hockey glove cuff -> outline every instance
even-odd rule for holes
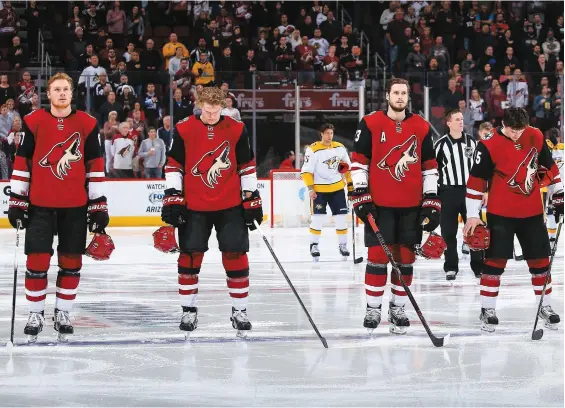
[[[181,191],[174,189],[168,189],[164,191],[165,195],[163,199],[162,213],[161,217],[164,222],[175,227],[177,227],[187,222],[187,211],[186,202]]]
[[[99,233],[103,233],[109,222],[108,208],[107,204],[107,200],[105,196],[102,196],[93,200],[89,200],[87,208],[87,215],[89,230],[90,232]]]
[[[367,218],[370,213],[376,218],[377,211],[376,207],[373,202],[371,195],[366,188],[355,189],[351,194],[352,200],[352,204],[355,214],[365,223],[367,223]]]
[[[552,200],[553,212],[555,217],[555,221],[558,222],[563,215],[564,213],[564,194],[563,192],[553,193]]]
[[[255,220],[260,225],[263,220],[262,200],[258,190],[255,190],[250,197],[243,200],[244,216],[245,222],[250,231],[252,231],[256,229],[253,221]]]
[[[12,227],[17,229],[19,223],[22,230],[28,227],[28,220],[29,202],[28,197],[12,193],[10,196],[8,214],[8,218],[10,223]]]
[[[441,202],[439,198],[436,194],[426,194],[422,203],[421,207],[419,223],[422,225],[423,230],[429,232],[433,231],[439,226],[440,220],[441,206]]]

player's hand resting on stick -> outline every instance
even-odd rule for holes
[[[564,212],[564,194],[562,190],[561,192],[555,193],[553,194],[552,199],[553,212],[555,217],[555,219],[558,223]]]
[[[250,231],[252,231],[256,229],[253,221],[255,220],[259,225],[262,223],[263,219],[262,201],[258,190],[256,190],[252,193],[246,190],[245,197],[243,201],[244,215],[245,222]]]
[[[163,202],[161,218],[166,223],[174,227],[177,227],[186,223],[187,217],[187,211],[186,202],[181,191],[172,188],[164,191],[165,195]]]
[[[8,216],[9,221],[13,228],[18,229],[18,221],[21,226],[22,230],[23,229],[27,228],[28,223],[28,219],[29,201],[27,197],[12,193],[10,197],[9,203]]]

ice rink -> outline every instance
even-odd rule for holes
[[[217,244],[213,237],[200,275],[199,302],[199,326],[187,343],[178,328],[180,313],[177,291],[176,255],[159,254],[152,246],[152,228],[112,228],[108,230],[117,246],[111,260],[102,263],[86,259],[73,315],[75,334],[67,345],[58,345],[51,321],[55,296],[56,256],[51,261],[45,327],[36,345],[27,345],[23,330],[28,315],[23,286],[25,263],[22,233],[19,255],[18,295],[16,313],[16,342],[11,359],[5,348],[10,328],[15,230],[0,230],[0,406],[11,406],[419,406],[564,406],[564,331],[546,331],[542,340],[534,343],[530,337],[537,307],[526,263],[510,261],[503,278],[497,308],[500,324],[496,332],[490,335],[479,331],[480,296],[477,284],[466,259],[460,260],[460,273],[453,285],[446,282],[441,261],[417,260],[412,290],[435,335],[452,334],[451,343],[443,348],[434,348],[410,304],[406,305],[412,325],[405,336],[390,335],[386,318],[390,288],[386,291],[383,309],[384,320],[371,338],[362,326],[365,309],[364,278],[365,262],[357,266],[339,259],[335,232],[325,228],[321,243],[322,262],[313,263],[309,255],[308,228],[274,229],[263,226],[268,238],[323,335],[327,338],[329,349],[324,349],[258,233],[251,233],[249,316],[254,328],[246,340],[237,339],[230,322],[231,306]],[[553,264],[553,308],[563,317],[563,244]],[[357,231],[359,252],[366,257],[361,231]]]

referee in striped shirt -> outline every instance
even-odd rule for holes
[[[465,203],[466,185],[473,163],[473,155],[477,142],[472,136],[463,132],[464,125],[462,112],[458,109],[447,111],[445,118],[449,132],[437,140],[434,145],[439,174],[439,193],[442,205],[442,209],[440,225],[442,236],[447,245],[445,255],[444,268],[447,280],[455,280],[458,270],[457,235],[459,222],[458,218],[460,214],[466,222],[466,207]],[[482,264],[482,252],[471,251],[471,268],[475,274],[480,276]]]

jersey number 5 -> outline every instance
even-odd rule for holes
[[[475,157],[475,163],[478,164],[480,163],[481,159],[481,152],[479,151],[477,151]]]

